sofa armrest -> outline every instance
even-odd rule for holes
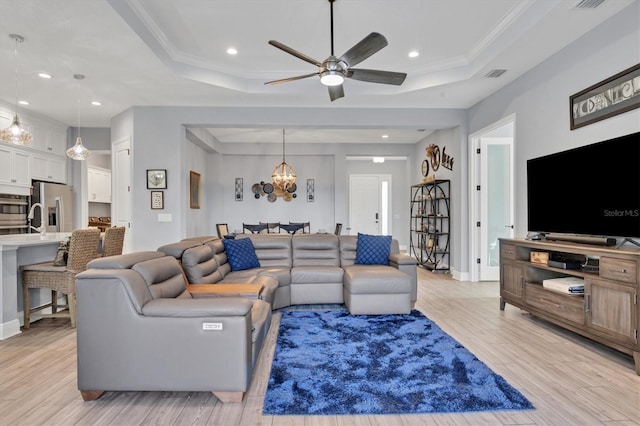
[[[212,299],[169,298],[158,298],[150,301],[143,306],[142,310],[142,314],[149,317],[180,317],[184,318],[205,317],[236,316],[242,316],[246,315],[251,311],[252,301],[238,298]]]
[[[411,301],[414,302],[417,300],[417,260],[413,257],[409,255],[397,253],[389,255],[389,265],[409,275],[411,280]]]
[[[404,254],[396,253],[394,253],[389,255],[389,259],[390,263],[393,263],[397,265],[417,265],[417,260],[412,256]]]

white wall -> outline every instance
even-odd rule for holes
[[[215,226],[212,220],[210,205],[214,201],[208,189],[211,183],[217,175],[214,168],[209,167],[211,153],[198,144],[187,141],[183,144],[184,152],[184,163],[181,175],[185,177],[179,182],[182,187],[182,193],[189,194],[190,188],[190,171],[193,171],[201,175],[200,205],[199,209],[190,208],[189,199],[186,200],[185,213],[182,217],[183,236],[188,237],[210,235],[215,235]]]
[[[261,222],[310,222],[313,232],[327,224],[333,224],[335,211],[334,198],[334,156],[324,155],[286,155],[286,162],[293,167],[297,176],[295,198],[288,202],[279,196],[275,202],[269,202],[266,195],[256,199],[252,190],[252,185],[262,182],[271,182],[271,172],[282,160],[282,155],[270,155],[258,156],[249,154],[247,155],[224,155],[221,183],[223,190],[221,202],[222,206],[222,214],[220,221],[228,224],[230,230],[242,230],[243,223],[254,224]],[[306,195],[306,179],[315,179],[315,202],[308,202]],[[243,178],[243,201],[235,201],[235,178]]]
[[[252,215],[257,219],[269,216],[286,222],[292,210],[279,200],[272,204],[262,200],[254,200],[255,205],[262,212],[249,208],[238,218],[236,201],[232,203],[234,178],[242,176],[245,180],[245,202],[239,204],[250,206],[246,196],[251,180],[260,176],[265,179],[280,161],[281,144],[221,144],[209,140],[196,129],[206,123],[211,126],[263,126],[279,128],[307,127],[372,128],[388,126],[398,128],[426,128],[444,125],[448,127],[462,126],[465,112],[458,110],[363,109],[354,111],[335,108],[302,109],[298,108],[229,108],[207,107],[134,107],[112,120],[112,141],[130,135],[132,144],[132,200],[132,250],[155,250],[158,246],[184,238],[191,232],[215,233],[215,223],[227,222],[232,230],[245,217]],[[287,157],[302,180],[306,180],[305,172],[326,176],[328,180],[316,180],[316,190],[322,199],[326,190],[327,203],[314,202],[312,207],[296,201],[296,217],[300,206],[300,219],[312,221],[312,228],[333,229],[335,222],[348,223],[348,179],[346,157],[366,155],[397,155],[412,156],[415,146],[392,144],[355,144],[346,146],[335,144],[287,144]],[[208,182],[205,195],[208,210],[197,214],[189,212],[188,169],[195,161],[194,151],[184,145],[195,141],[208,153],[206,166],[202,166]],[[146,188],[145,170],[153,168],[168,169],[168,187],[165,191],[165,208],[162,213],[171,215],[172,222],[158,222],[157,210],[150,210],[149,192]],[[242,167],[250,166],[248,170],[235,167],[228,172],[229,160],[236,155],[242,155]],[[325,159],[333,157],[333,168],[327,163],[327,170],[321,169]],[[234,206],[228,215],[225,210],[230,203]],[[195,220],[204,221],[205,225],[190,224]],[[267,215],[260,214],[270,208]],[[406,239],[399,244],[408,244]],[[187,132],[186,127],[195,130]],[[333,173],[333,183],[329,177]],[[237,174],[240,169],[244,175]]]
[[[467,195],[467,178],[468,160],[464,143],[467,132],[458,127],[456,128],[439,130],[434,132],[416,144],[415,154],[413,159],[414,169],[412,184],[416,184],[422,181],[421,165],[423,160],[431,160],[426,154],[426,149],[429,145],[433,144],[438,146],[442,155],[443,150],[450,157],[454,159],[452,171],[441,165],[435,172],[430,164],[429,171],[429,176],[435,175],[437,179],[451,180],[450,231],[450,266],[455,276],[468,271],[468,254],[462,248],[466,242],[468,233],[468,211],[466,199]]]
[[[640,131],[640,109],[635,110],[571,131],[569,125],[569,97],[586,88],[640,62],[640,27],[638,19],[640,15],[640,2],[634,2],[631,6],[569,46],[503,89],[473,106],[469,112],[469,132],[473,133],[511,114],[516,114],[515,145],[515,203],[516,207],[515,236],[523,236],[527,233],[526,161],[532,158]],[[594,168],[594,180],[615,173],[615,164],[598,158],[593,164],[581,166]]]

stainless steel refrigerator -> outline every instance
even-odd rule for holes
[[[71,232],[73,229],[73,198],[72,187],[67,185],[33,180],[33,190],[30,213],[34,214],[30,225],[38,229],[41,225],[41,217],[45,218],[44,222],[47,232]]]

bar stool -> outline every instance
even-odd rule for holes
[[[113,226],[105,229],[104,239],[103,242],[102,257],[118,255],[122,254],[123,250],[123,246],[125,235],[126,230],[124,226]]]
[[[24,308],[24,329],[30,328],[30,314],[51,307],[53,313],[45,316],[52,317],[68,317],[71,321],[71,326],[75,329],[76,321],[75,278],[77,274],[85,270],[88,262],[98,256],[98,248],[100,237],[100,230],[95,228],[73,230],[70,239],[67,266],[53,266],[53,261],[21,266],[22,277]],[[35,308],[30,308],[30,288],[45,288],[51,290],[51,303]],[[65,294],[67,298],[67,307],[69,312],[65,314],[58,313],[58,297],[58,292]]]

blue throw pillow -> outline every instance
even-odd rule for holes
[[[255,251],[253,244],[250,238],[241,238],[239,239],[224,239],[222,240],[230,266],[232,271],[237,271],[260,267],[260,264]]]
[[[378,265],[388,265],[392,239],[392,236],[385,236],[371,235],[358,233],[357,242],[357,247],[355,264]]]

